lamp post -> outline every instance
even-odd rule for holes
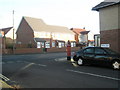
[[[52,48],[52,44],[53,38],[52,31],[50,34],[50,48]]]
[[[13,11],[13,55],[14,53],[15,45],[14,34],[14,9]]]

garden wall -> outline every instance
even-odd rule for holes
[[[22,48],[16,49],[15,48],[14,53],[12,49],[6,49],[2,50],[2,54],[27,54],[40,53],[49,52],[47,53],[54,52],[66,52],[66,47],[62,48],[51,48],[44,50],[46,49],[40,48]],[[79,47],[73,47],[72,46],[71,51],[75,51],[79,50]]]

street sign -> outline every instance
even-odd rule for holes
[[[109,48],[110,46],[110,44],[101,44],[101,47],[105,47]]]

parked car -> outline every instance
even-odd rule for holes
[[[117,53],[108,48],[96,47],[87,47],[85,48],[80,50],[75,53],[74,52],[73,58],[75,62],[79,65],[92,64],[99,65],[97,64],[102,65],[110,66],[114,69],[120,69],[120,54]]]

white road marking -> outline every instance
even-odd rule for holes
[[[40,64],[35,64],[43,67],[46,67],[48,65]]]
[[[27,65],[20,70],[24,70],[35,64],[36,63],[31,63]]]
[[[63,58],[56,58],[55,61],[67,61],[67,58],[65,57]]]
[[[6,81],[7,81],[11,80],[5,76],[1,74],[0,73],[0,78]]]
[[[109,79],[113,80],[120,81],[120,79],[119,78],[115,78],[107,76],[101,75],[90,73],[78,71],[67,69],[67,71],[76,73],[88,75],[98,77]]]
[[[34,63],[34,64],[39,66],[46,67],[47,65],[42,64],[38,64]],[[31,62],[24,61],[24,63],[29,63]]]

